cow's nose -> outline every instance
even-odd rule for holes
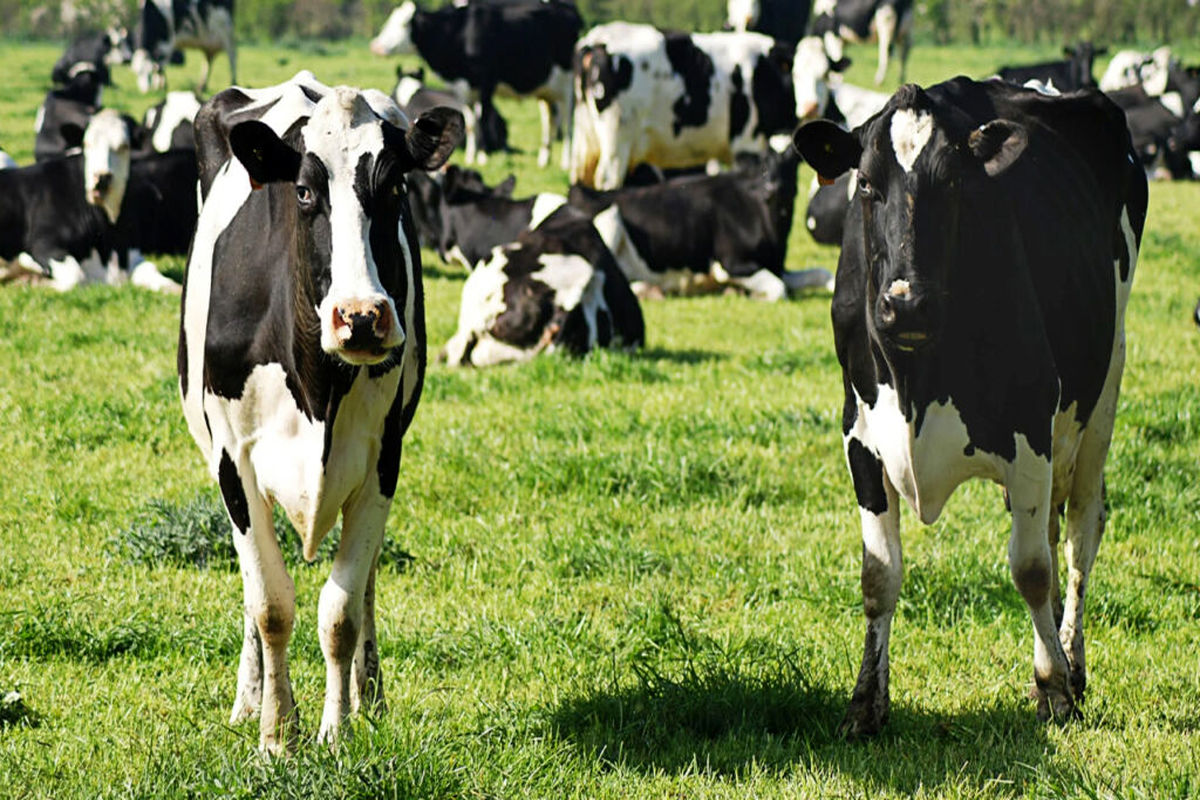
[[[929,343],[933,338],[935,325],[933,304],[928,292],[921,291],[906,280],[899,279],[892,282],[885,291],[880,294],[877,305],[877,329],[903,350],[910,350]]]
[[[404,339],[403,333],[393,317],[390,305],[385,301],[359,301],[339,304],[333,307],[333,328],[338,345],[343,351],[384,356],[385,351],[401,344]]]

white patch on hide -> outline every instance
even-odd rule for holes
[[[933,135],[933,117],[927,112],[919,112],[909,109],[900,109],[894,113],[890,127],[891,140],[896,159],[905,172],[911,172],[917,159]]]

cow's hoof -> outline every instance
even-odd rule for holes
[[[881,709],[868,703],[852,702],[837,731],[841,737],[848,739],[861,739],[873,737],[878,734],[887,723],[889,715],[886,708]]]
[[[1037,717],[1039,721],[1044,722],[1066,723],[1082,719],[1082,713],[1077,706],[1071,694],[1063,691],[1056,691],[1042,685],[1036,685],[1033,694],[1037,702]]]

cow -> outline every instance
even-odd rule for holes
[[[507,362],[524,362],[543,352],[562,351],[579,357],[598,347],[639,348],[644,342],[644,320],[638,301],[588,215],[568,208],[519,235],[515,242],[495,249],[490,259],[472,272],[464,283],[457,330],[439,356],[451,366],[469,365],[478,367]]]
[[[411,0],[405,0],[389,17],[380,32],[370,43],[370,50],[377,55],[418,54],[447,83],[460,85],[463,96],[480,105],[477,116],[484,122],[495,116],[493,98],[496,92],[520,96],[531,96],[538,99],[542,122],[542,137],[538,158],[540,167],[548,165],[555,131],[570,123],[573,111],[572,74],[573,49],[583,21],[573,4],[559,0],[533,0],[509,3],[477,2],[425,12]],[[563,165],[565,169],[570,153],[564,148]]]
[[[725,30],[758,32],[794,46],[805,36],[812,4],[807,0],[728,0]]]
[[[406,205],[406,174],[439,168],[462,137],[461,114],[436,108],[406,126],[404,115],[384,92],[325,86],[305,71],[283,85],[261,89],[228,88],[206,101],[195,121],[200,181],[205,188],[196,235],[187,263],[178,352],[179,384],[186,423],[222,493],[243,575],[244,631],[232,721],[259,715],[259,747],[272,754],[296,745],[299,723],[288,674],[287,649],[295,614],[295,594],[275,533],[271,509],[278,502],[294,525],[309,561],[341,512],[341,537],[330,578],[320,593],[318,634],[326,665],[325,699],[318,739],[333,742],[350,710],[383,709],[383,694],[375,629],[374,576],[388,511],[397,486],[402,439],[416,409],[425,371],[425,338],[420,256]]]
[[[134,49],[130,64],[142,94],[166,86],[164,66],[178,48],[192,48],[202,50],[206,60],[197,91],[204,93],[211,72],[212,62],[217,53],[224,51],[228,55],[232,84],[237,82],[233,13],[234,0],[139,0],[139,21],[134,33]]]
[[[1097,86],[1093,73],[1094,58],[1108,52],[1106,47],[1095,47],[1091,41],[1082,41],[1074,46],[1068,45],[1063,48],[1064,59],[1023,66],[1007,66],[999,68],[996,74],[1003,80],[1022,86],[1032,79],[1061,92],[1066,92],[1084,88],[1093,88]]]
[[[175,149],[195,149],[194,130],[193,125],[195,117],[202,103],[193,91],[170,91],[162,101],[146,111],[141,124],[144,131],[143,137],[151,150],[165,152]]]
[[[488,257],[496,246],[513,243],[521,232],[538,226],[555,211],[566,204],[566,196],[554,193],[541,193],[527,198],[511,198],[512,186],[508,181],[498,187],[487,187],[478,180],[478,175],[450,165],[436,187],[419,190],[428,215],[435,218],[431,226],[437,233],[436,251],[445,262],[458,262],[469,270]]]
[[[911,34],[913,11],[911,0],[816,0],[813,7],[810,33],[823,39],[831,56],[836,60],[843,56],[843,42],[864,43],[874,37],[878,43],[878,65],[874,80],[876,85],[882,84],[887,72],[888,63],[893,47],[898,44],[900,48],[900,82],[904,83],[907,61],[911,45]]]
[[[740,153],[763,154],[774,134],[790,133],[796,124],[791,77],[793,49],[761,34],[728,32],[701,34],[662,31],[648,25],[614,22],[595,27],[579,41],[576,60],[577,102],[570,174],[570,181],[601,189],[617,189],[633,167],[643,162],[666,168],[694,166],[714,159],[731,164]]]
[[[799,156],[791,150],[784,154],[768,153],[760,169],[672,179],[656,185],[599,191],[575,184],[567,195],[571,205],[595,217],[595,225],[638,295],[685,294],[735,287],[763,300],[780,300],[790,291],[814,287],[831,288],[832,276],[824,269],[788,271],[784,265],[795,200]]]
[[[34,152],[35,162],[61,156],[79,147],[83,131],[102,103],[104,76],[90,64],[85,64],[74,70],[65,86],[53,89],[47,93],[35,119],[35,133]]]
[[[479,126],[472,105],[465,102],[455,93],[431,88],[426,85],[424,67],[408,73],[401,67],[396,67],[397,82],[391,96],[406,115],[413,119],[425,111],[438,106],[454,108],[463,115],[465,127],[465,160],[468,165],[476,163],[481,154],[507,149],[507,126],[500,117],[500,127],[493,123],[492,129],[498,128],[504,135],[497,139],[489,139],[485,134],[485,130]],[[499,118],[498,114],[493,107],[493,112]]]
[[[102,84],[108,86],[112,85],[109,66],[128,62],[131,57],[127,33],[121,28],[113,27],[105,31],[89,33],[79,36],[71,42],[52,68],[51,79],[55,85],[66,86],[74,75],[81,70],[90,70],[96,72]]]
[[[1106,93],[1138,85],[1142,85],[1150,95],[1160,95],[1165,93],[1169,67],[1175,61],[1170,46],[1162,46],[1149,53],[1135,50],[1121,50],[1112,57],[1099,82],[1099,88]]]
[[[863,548],[861,583],[867,624],[863,660],[842,729],[849,736],[873,735],[889,716],[889,637],[902,577],[899,500],[902,496],[924,524],[934,523],[956,486],[972,476],[1002,483],[1013,522],[1007,555],[1012,577],[1028,608],[1034,626],[1034,689],[1039,720],[1079,717],[1086,683],[1082,601],[1105,518],[1103,466],[1111,438],[1125,356],[1124,317],[1147,209],[1147,186],[1119,109],[1096,90],[1054,97],[998,81],[975,82],[961,77],[930,87],[902,86],[881,113],[851,133],[822,120],[798,128],[795,145],[819,174],[828,179],[857,168],[858,188],[846,222],[831,312],[845,392],[842,422],[844,449],[861,517]],[[1058,577],[1059,513],[1066,503],[1068,582],[1063,606]]]
[[[1161,96],[1151,96],[1142,85],[1107,92],[1108,97],[1123,110],[1136,153],[1148,172],[1155,175],[1164,174],[1168,177],[1182,179],[1194,177],[1190,153],[1200,149],[1197,111],[1193,108],[1182,109],[1179,93],[1168,93]]]
[[[2,149],[0,149],[0,170],[14,168],[18,166],[17,162],[12,157],[12,156]]]

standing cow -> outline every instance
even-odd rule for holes
[[[897,43],[900,47],[900,83],[905,80],[906,65],[911,45],[911,34],[913,15],[912,0],[815,0],[810,34],[824,38],[833,59],[842,58],[842,41],[862,43],[874,38],[878,41],[878,65],[874,80],[876,85],[883,84],[892,50]]]
[[[562,0],[523,0],[509,3],[477,2],[426,11],[407,0],[394,10],[369,47],[376,55],[419,54],[442,79],[458,87],[463,98],[479,102],[478,118],[484,126],[497,117],[492,99],[497,92],[517,96],[531,96],[537,98],[542,119],[542,139],[538,157],[540,167],[549,164],[552,139],[572,119],[573,99],[571,84],[573,49],[583,21],[573,4]],[[563,167],[567,167],[569,152],[564,146]]]
[[[572,182],[607,190],[621,186],[628,172],[642,162],[665,168],[699,166],[712,159],[731,164],[738,154],[763,155],[772,135],[790,133],[796,122],[791,74],[794,49],[761,34],[732,32],[693,34],[660,30],[648,25],[617,22],[596,26],[579,41],[576,58],[577,100],[570,175]]]
[[[861,581],[867,625],[862,664],[843,729],[851,735],[874,735],[889,718],[889,635],[901,585],[900,496],[926,525],[935,521],[956,485],[971,477],[989,478],[1005,486],[1013,520],[1008,555],[1012,578],[1028,607],[1034,628],[1034,675],[1039,719],[1078,717],[1086,682],[1082,602],[1105,522],[1103,465],[1110,444],[1125,356],[1124,317],[1146,213],[1147,187],[1120,110],[1096,91],[1052,97],[997,81],[977,82],[959,78],[925,89],[903,86],[880,114],[850,133],[822,120],[798,129],[796,147],[825,179],[858,168],[857,196],[846,222],[832,311],[836,350],[844,373],[844,446],[862,522],[863,558]],[[1066,504],[1067,597],[1061,601],[1058,572],[1059,513]]]
[[[130,65],[137,78],[138,89],[143,93],[166,86],[164,66],[178,48],[192,48],[202,50],[206,60],[197,92],[204,93],[211,72],[212,62],[217,53],[225,50],[229,60],[232,83],[236,83],[236,53],[234,41],[233,0],[140,0],[139,21],[134,34],[134,50]]]
[[[260,715],[260,747],[275,752],[295,744],[298,722],[288,673],[287,646],[293,626],[295,593],[271,521],[273,503],[281,504],[300,536],[309,560],[341,513],[344,527],[330,578],[319,596],[319,637],[326,664],[326,688],[319,740],[334,740],[347,712],[383,705],[374,615],[374,574],[388,512],[397,484],[401,441],[417,407],[426,363],[420,256],[406,201],[405,174],[440,167],[462,135],[462,116],[446,109],[428,112],[405,130],[403,114],[383,92],[325,87],[303,72],[287,84],[262,90],[230,88],[207,101],[196,120],[196,135],[205,197],[187,270],[178,355],[181,394],[187,423],[220,489],[231,520],[243,577],[245,624],[232,721]]]

